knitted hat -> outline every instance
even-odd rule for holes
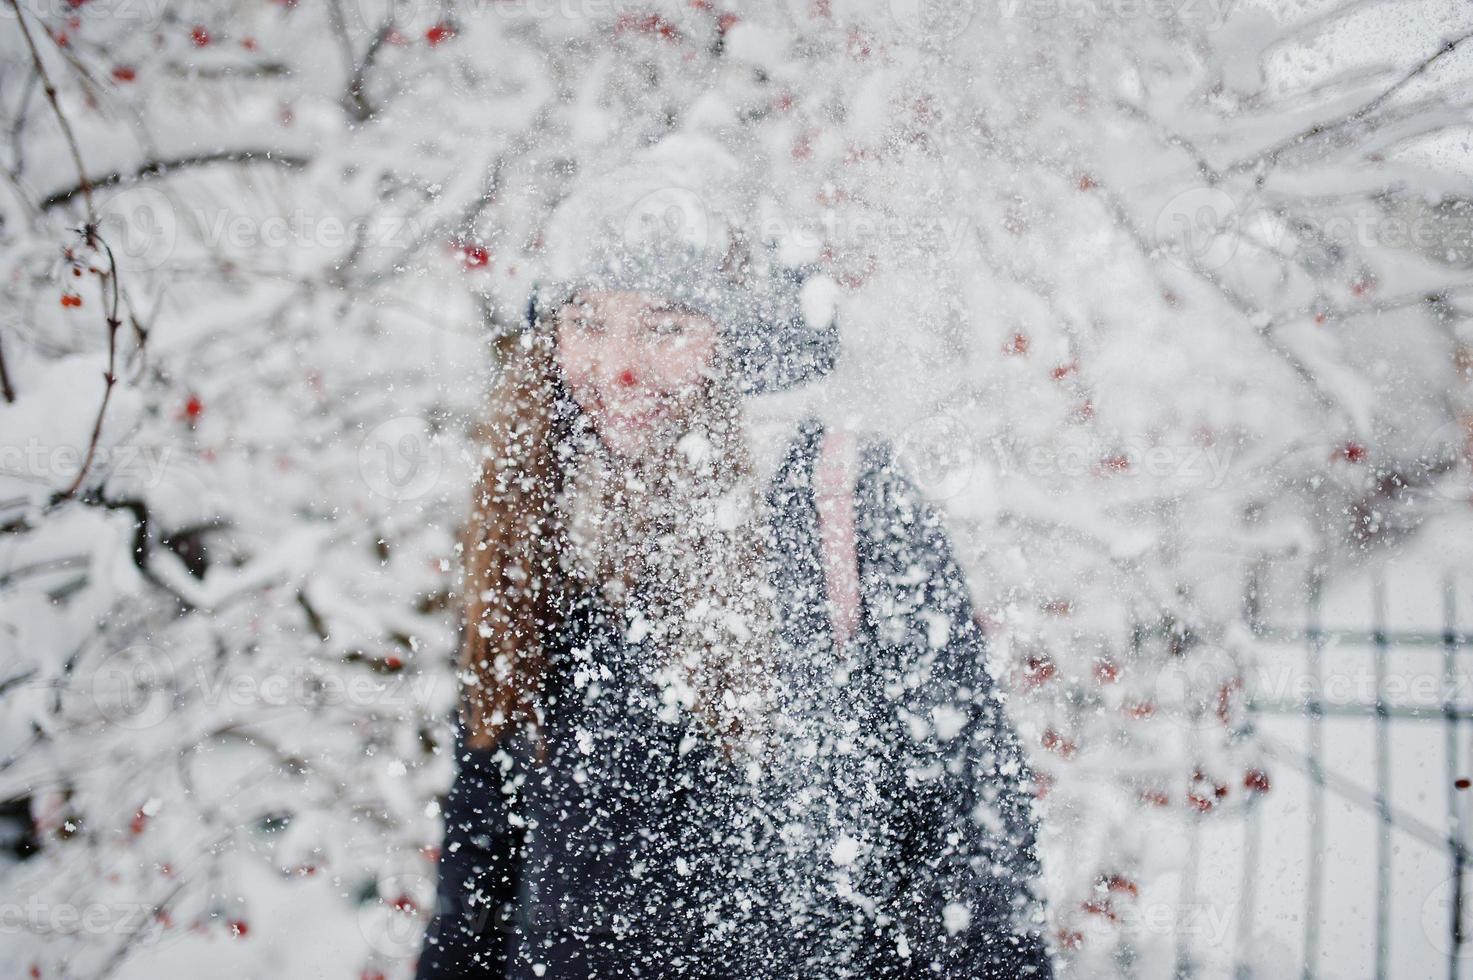
[[[708,315],[718,326],[745,394],[780,390],[819,377],[831,369],[837,357],[838,338],[832,310],[832,282],[825,277],[779,266],[768,247],[755,246],[752,255],[741,229],[755,211],[758,169],[705,134],[675,133],[653,144],[608,153],[611,164],[601,171],[583,175],[549,220],[545,233],[545,278],[533,291],[528,318],[551,315],[579,288],[644,291]]]

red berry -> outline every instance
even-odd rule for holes
[[[136,836],[141,834],[146,827],[148,820],[148,816],[141,807],[135,814],[131,822],[130,827],[131,833]]]
[[[1268,774],[1261,769],[1253,769],[1246,772],[1244,779],[1244,785],[1247,790],[1257,793],[1263,793],[1269,791],[1271,784]]]
[[[1135,896],[1139,895],[1138,887],[1131,879],[1118,875],[1101,876],[1098,882],[1110,892],[1126,893]]]
[[[114,80],[121,82],[131,82],[136,80],[136,71],[132,66],[122,65],[118,65],[113,68],[111,73]]]
[[[1361,463],[1367,458],[1367,451],[1366,447],[1358,443],[1352,441],[1345,444],[1339,451],[1338,455],[1349,463]]]
[[[1010,340],[1003,348],[1003,353],[1009,355],[1021,355],[1026,354],[1029,348],[1029,338],[1024,334],[1020,332],[1014,334]]]
[[[228,921],[228,927],[231,935],[236,938],[243,938],[249,934],[249,925],[243,920],[233,919]]]
[[[193,44],[197,47],[203,47],[209,45],[211,41],[211,36],[206,28],[202,26],[195,26],[191,32],[191,39]]]
[[[184,413],[187,418],[192,421],[197,420],[202,413],[202,400],[196,395],[191,395],[187,400],[184,409]]]
[[[1050,774],[1041,772],[1035,772],[1033,781],[1034,783],[1033,793],[1034,797],[1041,800],[1046,798],[1052,788],[1054,780]]]
[[[681,37],[678,29],[670,22],[656,14],[641,15],[625,14],[619,17],[613,30],[616,36],[631,32],[654,35],[666,40],[677,40]]]
[[[477,244],[468,244],[460,246],[467,268],[482,268],[488,265],[491,257],[489,251],[485,246]]]
[[[1030,687],[1036,687],[1046,682],[1056,674],[1056,665],[1047,656],[1035,656],[1029,658],[1027,662],[1027,682]]]
[[[451,25],[442,22],[431,27],[426,32],[425,36],[430,46],[435,46],[454,38],[457,32]]]
[[[1049,728],[1042,736],[1041,743],[1045,749],[1056,752],[1066,759],[1072,757],[1077,750],[1077,745],[1071,740],[1064,737],[1054,730]]]

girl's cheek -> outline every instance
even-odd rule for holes
[[[652,360],[652,366],[661,383],[661,387],[672,393],[685,390],[699,385],[707,373],[714,355],[714,342],[706,339],[686,342],[659,352]]]

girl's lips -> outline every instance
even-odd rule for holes
[[[611,410],[605,407],[600,409],[602,417],[612,425],[624,428],[635,428],[650,425],[665,414],[664,406],[656,406],[639,412],[626,412]]]

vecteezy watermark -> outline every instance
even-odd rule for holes
[[[0,474],[44,480],[52,483],[73,480],[81,470],[87,451],[86,446],[64,443],[47,443],[35,438],[27,438],[23,444],[0,444]],[[130,483],[147,487],[156,486],[162,478],[173,449],[167,446],[100,445],[94,449],[90,467],[92,472],[106,472],[114,476],[127,477]]]
[[[187,242],[210,250],[245,251],[315,248],[342,251],[348,248],[406,250],[430,234],[429,227],[413,217],[374,212],[354,219],[331,213],[318,213],[299,208],[282,214],[249,213],[226,206],[184,206],[153,186],[134,185],[105,196],[99,207],[99,231],[122,266],[151,271],[167,265]]]
[[[902,431],[895,441],[895,453],[904,470],[925,494],[936,499],[951,499],[973,485],[979,465],[993,466],[1000,477],[1024,476],[1033,481],[1055,484],[1091,479],[1154,479],[1174,490],[1221,488],[1228,479],[1234,455],[1231,447],[1215,445],[1120,442],[1105,450],[1092,444],[1078,443],[1024,445],[1019,439],[998,435],[979,444],[972,425],[960,413],[944,412],[918,420]]]
[[[628,249],[637,250],[645,246],[676,242],[699,252],[713,244],[711,240],[719,215],[713,215],[700,195],[686,188],[672,186],[655,191],[642,197],[631,206],[625,217],[622,242]]]
[[[1428,492],[1445,500],[1457,502],[1473,502],[1473,416],[1465,419],[1451,419],[1435,427],[1420,443],[1415,460],[1421,476],[1426,479]]]
[[[167,263],[174,254],[179,240],[178,210],[171,199],[157,188],[135,185],[115,191],[104,198],[98,210],[98,225],[103,241],[107,242],[117,260],[126,266],[137,269],[157,269]]]
[[[178,692],[173,661],[144,645],[133,645],[109,654],[85,681],[91,704],[102,721],[113,727],[136,731],[152,728],[164,722],[174,711]]]
[[[1465,704],[1473,701],[1473,675],[1463,670],[1449,679],[1442,669],[1411,670],[1403,660],[1392,659],[1379,674],[1367,657],[1352,667],[1345,652],[1341,651],[1320,670],[1313,670],[1307,665],[1286,660],[1259,659],[1246,673],[1248,690],[1256,701],[1273,703],[1282,706],[1358,707],[1371,711],[1378,702],[1396,707],[1418,709],[1431,715],[1442,712],[1445,702]]]
[[[405,873],[384,877],[377,882],[375,897],[358,908],[358,922],[360,931],[372,949],[380,954],[398,959],[410,957],[419,950],[426,920],[442,911],[435,907],[438,899],[433,881],[423,874]],[[428,910],[429,916],[422,915],[420,910]]]
[[[807,253],[873,252],[899,248],[931,255],[957,257],[975,243],[972,223],[964,213],[929,210],[909,214],[883,213],[868,209],[836,207],[804,220],[772,211],[757,217],[745,228],[757,240],[775,241]],[[714,239],[737,220],[691,189],[671,185],[646,194],[632,204],[624,215],[621,246],[632,251],[686,248],[697,251],[726,247],[727,242]]]
[[[1218,727],[1229,722],[1233,696],[1241,689],[1239,666],[1223,647],[1210,644],[1198,644],[1177,655],[1169,656],[1156,672],[1149,706],[1134,704],[1135,711],[1143,708],[1177,726],[1188,730]]]
[[[426,421],[418,416],[400,416],[377,425],[365,435],[359,446],[358,459],[360,475],[372,492],[387,498],[401,501],[417,498],[426,494],[437,484],[444,467],[444,449]]]
[[[902,35],[941,41],[953,40],[964,31],[971,22],[976,12],[979,0],[889,0],[888,7],[891,21]]]
[[[124,935],[137,938],[152,932],[159,937],[164,931],[156,907],[142,903],[116,902],[97,902],[77,903],[44,901],[40,896],[33,895],[23,902],[0,902],[0,934],[26,934],[55,936],[78,935]]]
[[[1435,247],[1442,238],[1447,223],[1434,212],[1410,216],[1388,211],[1367,198],[1348,211],[1286,214],[1274,205],[1240,200],[1219,187],[1195,186],[1176,193],[1158,213],[1155,225],[1156,240],[1170,260],[1185,267],[1213,271],[1225,268],[1245,245],[1289,256],[1307,249],[1351,244],[1364,248],[1387,247],[1425,252]]]
[[[296,706],[311,708],[345,705],[402,712],[429,703],[438,680],[433,675],[407,671],[378,673],[359,668],[335,670],[328,665],[310,662],[293,662],[255,673],[214,671],[206,661],[139,644],[108,654],[90,675],[83,675],[78,690],[90,720],[125,730],[140,731],[161,725],[184,703],[203,705],[212,709],[227,705],[238,708]]]
[[[1167,247],[1167,255],[1175,262],[1185,267],[1197,266],[1208,270],[1220,269],[1229,263],[1237,252],[1241,218],[1235,198],[1220,189],[1207,187],[1195,187],[1182,192],[1173,197],[1156,217],[1156,241]]]
[[[784,215],[766,215],[757,224],[757,234],[765,240],[780,240],[804,249],[864,250],[873,251],[879,248],[900,248],[928,255],[956,257],[975,242],[972,223],[964,213],[929,210],[910,214],[882,214],[862,209],[833,209],[814,222],[796,222]]]
[[[1451,956],[1456,945],[1458,962],[1473,958],[1473,898],[1469,891],[1473,886],[1473,878],[1466,873],[1461,876],[1452,876],[1441,881],[1429,891],[1421,906],[1421,922],[1424,936],[1432,949],[1443,956]],[[1454,928],[1462,941],[1455,943]]]
[[[1120,930],[1129,935],[1192,936],[1201,940],[1206,947],[1219,948],[1225,946],[1237,928],[1239,910],[1236,902],[1219,905],[1204,902],[1186,903],[1164,902],[1120,902],[1112,905],[1111,911]]]
[[[84,15],[88,21],[118,22],[133,27],[157,26],[162,23],[171,4],[169,0],[87,0]],[[77,16],[82,3],[77,0],[20,0],[21,12],[25,17],[54,22]],[[0,21],[15,19],[15,10],[8,2],[0,6]]]
[[[1149,19],[1161,22],[1173,21],[1215,28],[1223,26],[1236,0],[993,0],[1001,18],[1046,21],[1073,19],[1095,23],[1128,21]]]
[[[999,437],[989,443],[1002,474],[1024,474],[1034,480],[1067,481],[1104,476],[1114,479],[1145,478],[1171,483],[1178,489],[1218,489],[1225,483],[1232,465],[1233,450],[1224,446],[1205,446],[1192,443],[1162,444],[1143,442],[1120,442],[1105,450],[1086,444],[1039,445],[1023,446],[1017,441]]]
[[[948,413],[923,418],[907,427],[895,441],[895,455],[903,470],[926,496],[939,500],[953,498],[971,485],[977,461],[970,431],[958,416]]]
[[[463,28],[482,18],[516,22],[561,20],[571,23],[608,21],[649,11],[648,5],[640,0],[460,0],[451,6],[442,0],[346,0],[341,7],[345,25],[354,34],[371,36],[381,30],[391,29],[406,38],[422,37],[435,27],[451,23]]]

